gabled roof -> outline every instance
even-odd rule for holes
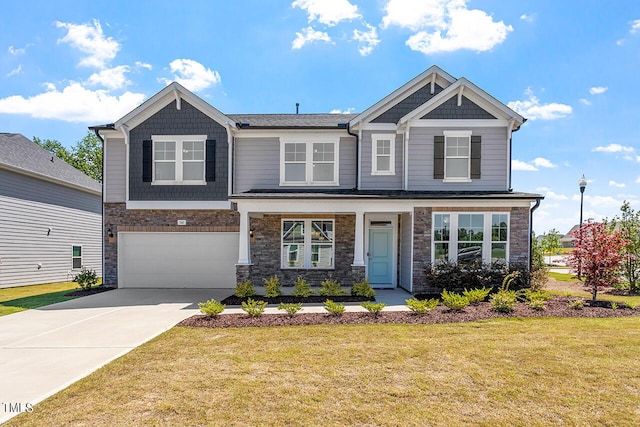
[[[182,99],[197,108],[205,114],[222,125],[227,126],[235,127],[235,122],[204,100],[185,88],[177,82],[172,82],[163,89],[148,99],[139,106],[129,113],[115,122],[114,127],[119,128],[124,124],[130,129],[136,126],[159,111],[171,102],[178,101],[178,109]]]
[[[456,79],[435,65],[429,68],[378,102],[361,113],[351,120],[350,125],[354,126],[362,122],[375,117],[384,111],[390,108],[410,94],[429,83],[434,79],[434,83],[438,83],[441,87],[447,87],[456,81]]]
[[[2,168],[76,188],[96,194],[101,194],[102,190],[101,183],[93,179],[65,162],[22,135],[14,133],[0,133],[0,168]]]
[[[422,117],[430,112],[449,99],[459,94],[465,96],[484,108],[489,112],[508,120],[514,119],[513,130],[519,128],[526,120],[525,118],[465,78],[461,78],[454,83],[432,98],[424,104],[400,119],[399,123],[400,125],[410,120]]]
[[[249,128],[273,128],[277,129],[282,128],[336,128],[346,124],[356,116],[356,114],[230,114],[227,116],[236,122],[237,126],[244,129]]]

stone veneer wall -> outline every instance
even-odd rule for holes
[[[104,267],[103,280],[106,285],[117,286],[118,280],[117,261],[118,257],[117,248],[117,233],[124,231],[159,232],[239,232],[239,215],[236,211],[228,210],[127,210],[125,203],[105,203],[103,218],[104,226],[103,230],[104,236]],[[176,226],[178,218],[186,220],[187,226]],[[110,228],[115,237],[109,238],[107,232]]]
[[[263,279],[274,275],[278,276],[283,286],[293,286],[295,279],[299,276],[303,276],[312,286],[319,286],[324,279],[331,275],[344,286],[350,286],[355,282],[364,279],[364,267],[352,267],[354,250],[355,226],[355,215],[336,215],[332,217],[335,221],[334,264],[336,268],[329,270],[299,269],[281,269],[281,215],[265,215],[261,218],[251,218],[250,226],[253,231],[253,237],[250,244],[252,266],[238,265],[236,271],[237,281],[249,279],[256,285],[262,285]],[[295,215],[286,217],[300,217]]]
[[[430,264],[431,256],[432,208],[414,208],[413,273],[413,294],[428,293],[439,293],[441,289],[429,288],[426,283],[425,268]],[[530,212],[528,208],[510,208],[510,237],[509,262],[515,264],[524,264],[528,266],[529,258],[529,228]],[[461,208],[459,209],[451,209],[452,212],[472,211],[476,210],[486,212],[500,212],[506,210],[502,208],[489,208],[467,209]],[[444,212],[444,209],[436,209]]]

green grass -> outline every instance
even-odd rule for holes
[[[613,301],[617,302],[630,303],[636,306],[640,306],[640,296],[633,296],[615,295],[603,294],[602,292],[598,292],[597,296],[597,300],[602,300]],[[568,296],[582,297],[590,299],[593,298],[591,294],[587,292],[565,291],[549,290],[549,292],[555,295]]]
[[[63,282],[61,283],[56,283],[39,285],[35,285],[0,289],[0,316],[6,315],[55,303],[64,301],[76,298],[63,295],[70,291],[78,288],[78,284],[74,282]]]
[[[578,282],[577,276],[573,274],[562,273],[552,272],[547,272],[548,276],[555,279],[559,281],[570,282]]]
[[[290,327],[205,329],[177,327],[159,336],[34,407],[34,411],[9,420],[7,426],[75,425],[107,426],[120,425],[362,425],[390,426],[459,425],[504,426],[590,425],[636,425],[640,414],[640,316],[608,319],[576,318],[501,319],[481,322],[428,325],[327,325]]]

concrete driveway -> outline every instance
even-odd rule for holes
[[[209,289],[119,289],[107,292],[1,317],[0,322],[0,423],[14,416],[20,410],[24,410],[46,398],[170,328],[180,321],[198,312],[197,302],[213,298],[220,300],[234,293],[232,289],[221,290]]]

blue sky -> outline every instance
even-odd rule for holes
[[[56,139],[69,146],[83,137],[89,125],[113,122],[175,79],[225,113],[293,113],[297,101],[303,113],[362,111],[432,65],[438,65],[453,76],[467,78],[529,119],[513,137],[513,189],[544,194],[546,199],[536,213],[534,227],[539,234],[554,227],[564,233],[579,220],[579,180],[583,172],[589,181],[585,194],[584,217],[598,220],[617,214],[624,199],[640,210],[640,2],[633,0],[600,1],[588,0],[403,0],[187,1],[17,1],[0,0],[0,131]]]

